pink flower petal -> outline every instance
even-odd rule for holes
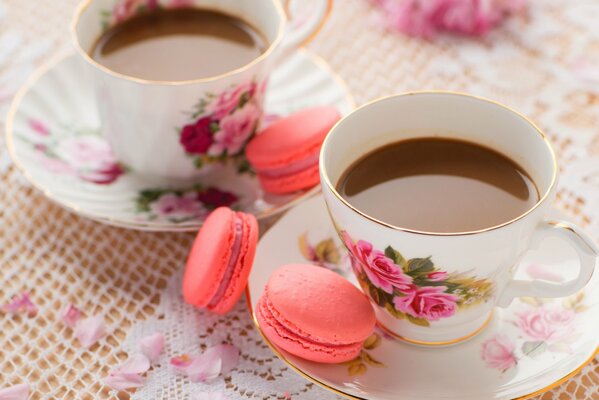
[[[66,307],[61,313],[60,317],[63,323],[70,328],[74,328],[81,317],[81,311],[74,305],[69,303]]]
[[[158,359],[164,348],[164,336],[160,331],[145,337],[140,340],[140,350],[152,363]]]
[[[128,359],[125,363],[112,372],[114,374],[123,374],[127,375],[134,374],[142,374],[146,372],[150,367],[150,361],[145,355],[141,354],[136,354]]]
[[[28,399],[29,395],[29,385],[24,383],[25,384],[20,384],[5,388],[0,390],[0,400],[24,400]]]
[[[203,354],[195,358],[185,370],[185,375],[187,375],[192,382],[209,382],[215,379],[219,376],[222,369],[222,360],[216,353],[209,353],[207,354]]]
[[[227,400],[223,392],[221,391],[217,391],[213,392],[201,393],[192,396],[192,400]]]
[[[169,362],[171,366],[173,366],[176,370],[180,372],[184,372],[186,368],[190,365],[192,361],[191,357],[185,354],[185,355],[178,356],[171,358],[170,362]]]
[[[104,384],[116,390],[124,390],[134,388],[138,388],[144,385],[145,379],[139,375],[135,374],[120,373],[112,373],[104,379]]]
[[[19,294],[14,296],[13,296],[10,302],[2,306],[2,311],[12,314],[26,313],[27,315],[32,316],[36,314],[38,310],[37,306],[31,301],[27,292],[23,292]]]
[[[79,321],[76,326],[73,333],[83,347],[88,348],[97,342],[105,333],[105,326],[102,317],[98,316],[93,316]]]
[[[46,124],[39,120],[35,119],[31,119],[28,121],[31,129],[32,129],[37,133],[42,136],[48,136],[50,131]]]
[[[214,358],[218,357],[222,360],[222,364],[221,373],[226,374],[231,370],[236,367],[239,361],[239,350],[235,346],[228,344],[220,344],[207,349],[203,355],[207,357]]]

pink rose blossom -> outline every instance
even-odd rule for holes
[[[515,344],[507,337],[502,335],[498,335],[493,338],[486,341],[482,344],[482,350],[481,355],[483,359],[489,367],[498,369],[504,371],[515,366],[517,364],[517,360],[514,354]]]
[[[108,165],[117,164],[117,161],[112,152],[107,142],[100,137],[87,135],[77,136],[68,138],[60,142],[56,149],[57,156],[66,162],[72,167],[81,170],[99,170],[104,168]]]
[[[0,400],[28,400],[29,396],[30,389],[28,384],[24,383],[0,389]]]
[[[260,109],[251,103],[247,103],[243,108],[238,110],[232,114],[225,116],[220,122],[220,129],[214,135],[214,142],[207,153],[214,156],[222,155],[225,151],[228,155],[235,155],[241,150],[255,129],[261,113]]]
[[[30,119],[28,122],[31,129],[32,129],[38,134],[42,136],[48,136],[50,132],[50,131],[46,124],[39,120],[35,119]]]
[[[427,275],[427,279],[432,282],[437,282],[445,280],[448,278],[448,273],[443,271],[435,271],[437,272],[432,272]]]
[[[180,196],[174,193],[168,193],[164,194],[155,201],[150,204],[150,208],[153,213],[161,217],[176,218],[186,218],[201,217],[206,215],[207,211],[203,205],[198,201],[196,192],[190,192]]]
[[[241,84],[234,88],[221,93],[216,100],[209,104],[207,110],[211,117],[217,120],[220,120],[233,112],[238,107],[242,97],[247,92],[247,100],[253,97],[256,91],[256,82],[250,82],[252,83]]]
[[[510,15],[520,11],[525,7],[525,0],[374,0],[373,2],[381,7],[385,15],[388,27],[412,36],[430,39],[436,35],[438,31],[448,31],[466,35],[483,36]]]
[[[217,208],[222,206],[226,207],[230,206],[238,200],[238,197],[234,194],[230,192],[221,190],[212,186],[207,189],[197,194],[197,199],[204,204],[212,208]]]
[[[120,0],[122,1],[117,1],[113,8],[112,17],[112,24],[118,23],[123,21],[131,17],[137,12],[139,8],[145,5],[146,0]]]
[[[194,154],[205,154],[213,143],[211,126],[214,121],[208,117],[199,118],[194,124],[189,124],[183,127],[179,141],[187,153]]]
[[[40,163],[46,171],[53,173],[58,174],[69,176],[75,175],[75,170],[68,164],[64,161],[56,158],[49,157],[44,154],[39,154]]]
[[[413,286],[404,292],[406,296],[396,296],[393,300],[395,308],[400,311],[412,316],[412,317],[425,319],[428,321],[437,321],[443,318],[450,317],[456,313],[458,297],[452,294],[445,293],[446,287],[442,286],[437,286],[421,287]]]
[[[168,2],[168,7],[171,8],[190,7],[192,7],[194,5],[194,1],[192,0],[170,0],[169,4]]]
[[[372,284],[386,292],[391,294],[395,288],[402,290],[408,289],[413,279],[406,275],[399,266],[398,266],[382,252],[374,249],[371,243],[361,240],[354,245],[354,255]]]
[[[549,281],[554,282],[560,282],[564,281],[564,277],[548,268],[548,267],[537,264],[531,264],[526,268],[526,272],[530,278],[536,279],[540,279]]]
[[[544,341],[551,344],[565,339],[572,334],[575,327],[575,315],[574,311],[550,306],[542,306],[542,307],[531,309],[516,314],[517,318],[516,323],[524,335],[531,340],[538,341]]]
[[[125,173],[124,168],[120,164],[116,163],[109,163],[104,166],[92,171],[80,171],[78,175],[82,179],[92,183],[103,185],[111,184],[116,181],[119,177]]]

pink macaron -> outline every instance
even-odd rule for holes
[[[220,207],[213,211],[204,222],[194,242],[186,264],[183,280],[183,295],[186,302],[200,308],[204,308],[219,314],[224,314],[232,309],[244,291],[254,258],[258,237],[258,225],[254,215],[234,211],[225,207]]]
[[[291,264],[279,268],[271,276],[259,301],[256,312],[257,321],[264,335],[274,344],[287,352],[308,360],[324,363],[338,363],[350,360],[358,356],[366,339],[372,334],[375,324],[375,314],[369,301],[363,293],[341,276],[327,269],[311,265]]]
[[[319,172],[318,161],[320,149],[324,139],[332,127],[341,117],[336,108],[329,106],[321,106],[300,111],[273,123],[248,143],[246,150],[246,157],[255,171],[264,190],[274,194],[285,194],[315,186],[319,181]]]

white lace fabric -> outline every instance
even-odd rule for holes
[[[133,399],[189,399],[191,394],[223,389],[228,399],[337,399],[334,395],[301,377],[274,356],[255,331],[244,300],[227,316],[217,316],[185,306],[179,293],[180,275],[193,235],[177,233],[145,233],[105,226],[66,212],[32,188],[12,164],[3,145],[0,149],[0,282],[0,302],[21,291],[28,291],[40,310],[36,317],[0,315],[0,387],[28,381],[32,387],[32,399],[90,399],[129,398],[102,385],[101,380],[111,368],[123,362],[144,335],[162,330],[168,346],[158,365],[148,374],[148,383],[129,397]],[[528,116],[547,132],[559,155],[561,174],[557,205],[599,240],[599,82],[590,81],[577,68],[582,63],[599,64],[599,3],[594,0],[556,0],[530,1],[529,16],[514,18],[482,40],[442,36],[432,43],[378,30],[372,22],[377,12],[364,0],[337,1],[326,27],[308,47],[325,58],[346,81],[359,104],[387,94],[422,89],[447,89],[477,94],[504,102]],[[50,1],[3,0],[0,4],[0,119],[4,122],[10,98],[28,73],[48,57],[69,45],[68,24],[77,0]],[[192,383],[168,369],[168,358],[181,353],[197,354],[204,348],[222,342],[232,343],[241,350],[241,360],[234,372],[210,384]],[[58,311],[71,301],[88,314],[101,314],[106,320],[108,335],[89,350],[79,349],[70,332],[59,322]],[[599,400],[599,360],[595,360],[578,374],[536,398],[546,400],[586,399]]]

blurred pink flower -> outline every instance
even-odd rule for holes
[[[543,306],[522,312],[516,314],[517,318],[516,323],[526,337],[531,340],[538,341],[543,341],[551,344],[565,339],[573,333],[575,325],[575,313],[571,310],[549,306]]]
[[[219,120],[232,113],[240,104],[241,99],[244,94],[247,96],[246,101],[253,97],[256,92],[256,85],[255,81],[250,83],[244,83],[223,92],[213,101],[208,105],[207,110],[213,120],[214,119]]]
[[[456,311],[458,297],[449,293],[445,293],[446,287],[442,286],[437,286],[421,287],[413,286],[407,290],[401,290],[406,296],[394,296],[393,302],[396,309],[409,315],[416,318],[421,318],[430,321],[436,321],[454,315]]]
[[[391,29],[399,31],[412,36],[430,39],[440,31],[447,31],[466,35],[483,36],[492,28],[502,22],[504,18],[523,9],[526,4],[526,0],[372,0],[375,4],[381,7],[386,19],[386,25]]]
[[[180,196],[174,193],[167,193],[162,195],[155,201],[150,204],[150,208],[153,213],[161,217],[176,218],[181,218],[200,217],[206,215],[207,211],[200,201],[197,198],[197,192],[190,192]]]
[[[43,122],[39,120],[31,118],[28,122],[31,129],[32,129],[38,134],[42,136],[48,136],[50,132],[50,131],[46,124]]]
[[[504,371],[516,365],[517,364],[517,360],[514,354],[515,344],[507,337],[502,335],[498,335],[493,338],[486,341],[482,344],[482,350],[481,355],[483,359],[489,367],[498,369]]]
[[[252,103],[248,103],[242,108],[229,115],[225,116],[220,122],[220,129],[213,135],[214,142],[207,153],[214,156],[222,155],[225,151],[228,155],[235,155],[242,149],[246,142],[254,131],[261,114],[261,110]]]
[[[104,168],[109,165],[118,163],[112,152],[107,142],[98,136],[86,135],[80,136],[73,136],[61,141],[55,149],[58,158],[62,159],[72,167],[77,169],[98,170]]]

